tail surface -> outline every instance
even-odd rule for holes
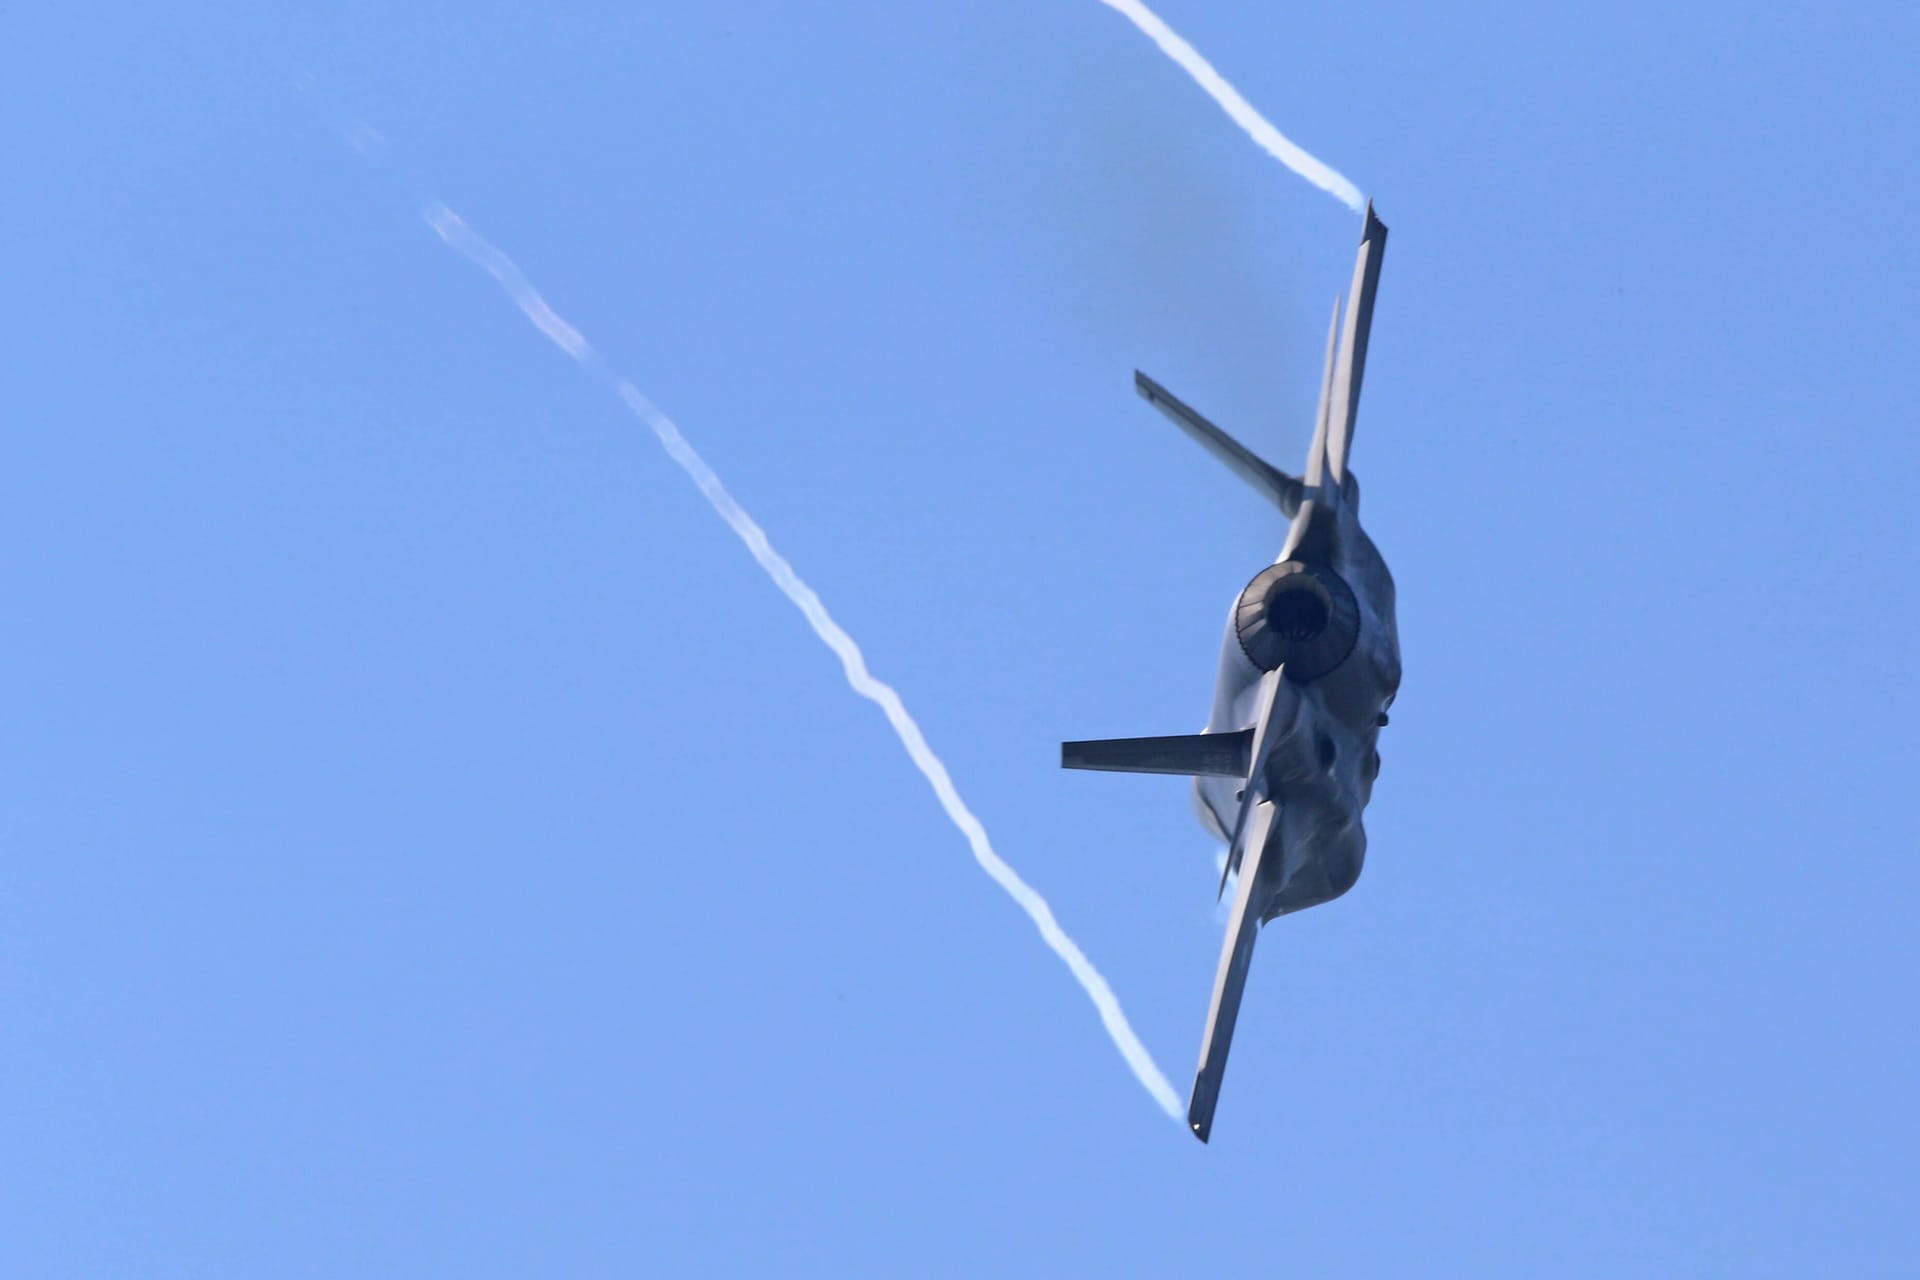
[[[1085,770],[1244,778],[1250,772],[1253,730],[1248,729],[1227,733],[1062,742],[1062,768]]]
[[[1276,505],[1290,519],[1302,500],[1302,481],[1275,468],[1197,412],[1144,373],[1136,371],[1135,380],[1138,393],[1241,478]]]

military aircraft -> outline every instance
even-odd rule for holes
[[[1334,305],[1315,432],[1304,478],[1274,468],[1144,374],[1135,373],[1139,393],[1286,515],[1291,523],[1279,559],[1253,577],[1230,609],[1211,718],[1202,734],[1062,743],[1062,764],[1067,768],[1193,776],[1195,806],[1204,825],[1229,846],[1220,892],[1236,871],[1238,878],[1188,1112],[1191,1131],[1207,1142],[1258,928],[1269,920],[1338,898],[1357,882],[1367,845],[1361,817],[1381,765],[1376,744],[1401,679],[1393,581],[1381,556],[1359,523],[1359,489],[1348,464],[1387,229],[1368,206],[1343,327],[1340,299]]]

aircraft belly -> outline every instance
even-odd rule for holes
[[[1230,610],[1221,654],[1214,703],[1205,732],[1234,732],[1256,726],[1264,709],[1258,702],[1264,674],[1249,661],[1238,643]],[[1196,811],[1203,827],[1223,842],[1229,841],[1241,807],[1242,780],[1218,777],[1195,777],[1193,795]]]
[[[1232,732],[1255,725],[1264,708],[1259,705],[1259,694],[1265,674],[1248,659],[1238,641],[1232,610],[1230,609],[1222,646],[1213,705],[1206,732]]]
[[[1317,802],[1315,798],[1302,795],[1281,802],[1268,853],[1279,865],[1272,892],[1261,913],[1263,921],[1328,902],[1344,894],[1355,884],[1363,867],[1366,839],[1358,814]]]
[[[1240,780],[1215,777],[1196,777],[1193,781],[1193,798],[1196,815],[1204,829],[1224,844],[1231,840],[1231,832],[1238,806],[1237,795],[1244,782]]]
[[[1266,756],[1266,792],[1278,805],[1278,819],[1270,832],[1266,861],[1274,869],[1271,894],[1261,913],[1263,920],[1332,900],[1350,889],[1360,874],[1366,842],[1360,814],[1364,805],[1366,762],[1372,753],[1373,729],[1357,734],[1347,722],[1332,713],[1324,690],[1312,685],[1275,710],[1273,732],[1279,733]]]

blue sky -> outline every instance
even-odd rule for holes
[[[1349,272],[1358,219],[1263,155],[1135,29],[1097,2],[887,7],[823,4],[207,7],[0,14],[0,142],[13,173],[1,220],[1,579],[11,604],[0,664],[0,1269],[11,1275],[1160,1275],[1201,1266],[1308,1275],[1906,1275],[1914,1264],[1917,841],[1916,492],[1915,17],[1908,6],[1260,6],[1168,0],[1158,9],[1289,135],[1360,184],[1393,227],[1355,452],[1371,527],[1398,575],[1405,667],[1357,890],[1265,932],[1211,1147],[1157,1113],[1033,928],[979,871],[882,721],[648,434],[420,220],[440,198],[514,258],[608,361],[670,412],[908,702],[1005,856],[1054,904],[1176,1083],[1189,1077],[1218,945],[1212,853],[1177,781],[1060,773],[1059,739],[1197,729],[1228,600],[1278,547],[1278,519],[1131,394],[1140,366],[1286,467],[1304,456],[1327,307]],[[341,141],[354,116],[392,141],[376,166]]]

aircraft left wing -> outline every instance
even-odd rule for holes
[[[1235,841],[1240,851],[1240,877],[1221,955],[1188,1112],[1189,1129],[1204,1143],[1208,1140],[1260,922],[1255,896],[1262,891],[1262,867],[1267,843],[1278,811],[1274,801],[1260,800],[1244,808]]]

